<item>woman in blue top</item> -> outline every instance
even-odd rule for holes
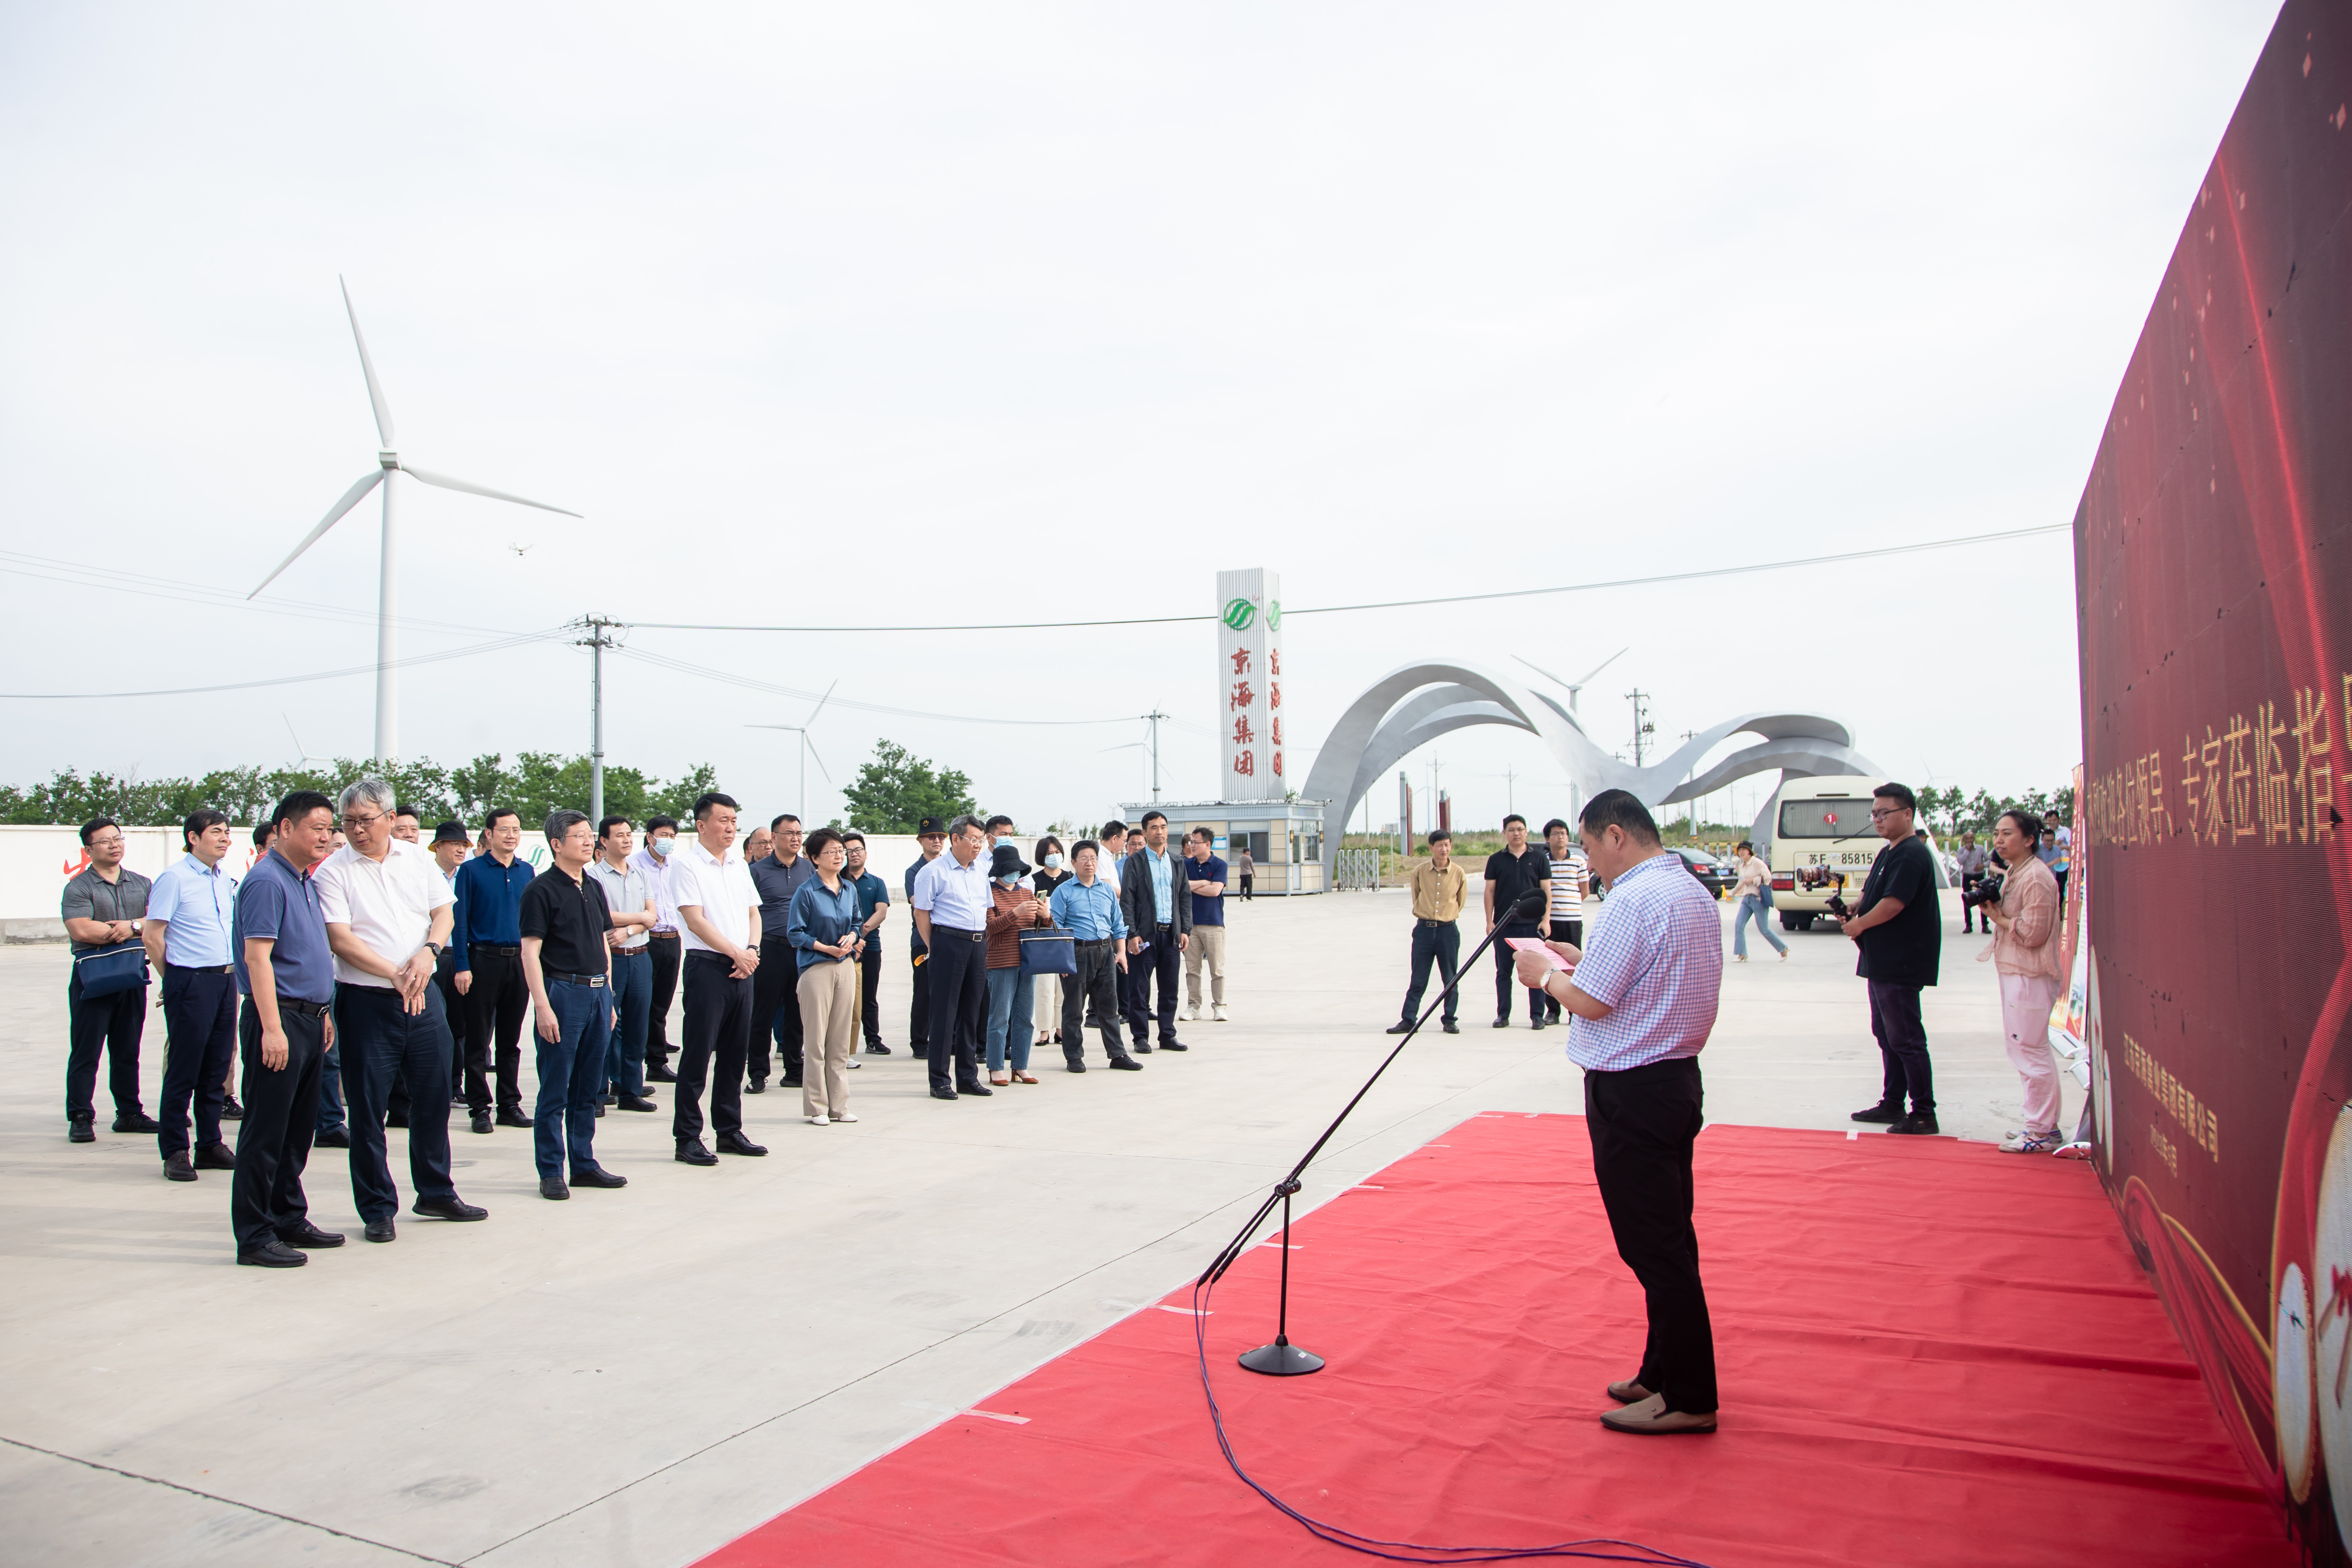
[[[845,1071],[855,1037],[858,969],[856,960],[863,945],[860,904],[856,888],[842,880],[846,851],[839,833],[824,828],[809,835],[804,849],[817,873],[793,894],[784,931],[799,964],[797,996],[803,1025],[803,1113],[811,1125],[856,1122],[847,1107]]]

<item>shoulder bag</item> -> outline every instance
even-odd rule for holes
[[[1026,929],[1018,933],[1019,971],[1022,976],[1050,975],[1068,977],[1075,975],[1075,939],[1073,932],[1056,927]]]
[[[147,957],[143,943],[137,939],[89,951],[73,958],[74,974],[83,998],[99,998],[115,994],[148,984],[149,976]]]

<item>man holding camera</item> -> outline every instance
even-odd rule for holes
[[[1849,913],[1838,898],[1831,905],[1859,950],[1857,972],[1867,983],[1873,1032],[1883,1053],[1883,1092],[1879,1103],[1852,1114],[1853,1122],[1885,1124],[1895,1134],[1934,1134],[1939,1131],[1935,1112],[1931,1065],[1921,1015],[1921,990],[1937,982],[1941,931],[1933,861],[1924,837],[1916,832],[1916,796],[1907,787],[1891,781],[1874,790],[1870,819],[1886,842],[1865,879],[1858,909]]]

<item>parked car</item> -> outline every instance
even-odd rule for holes
[[[1706,852],[1695,849],[1678,848],[1675,852],[1683,858],[1694,875],[1706,889],[1711,896],[1720,898],[1725,890],[1737,882],[1737,869]]]

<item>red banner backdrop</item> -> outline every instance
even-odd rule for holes
[[[2291,0],[2281,15],[2196,198],[2115,403],[2075,523],[2089,833],[2100,889],[2088,906],[2097,1160],[2119,1212],[2252,1469],[2274,1484],[2318,1562],[2343,1562],[2352,1531],[2352,7]]]

